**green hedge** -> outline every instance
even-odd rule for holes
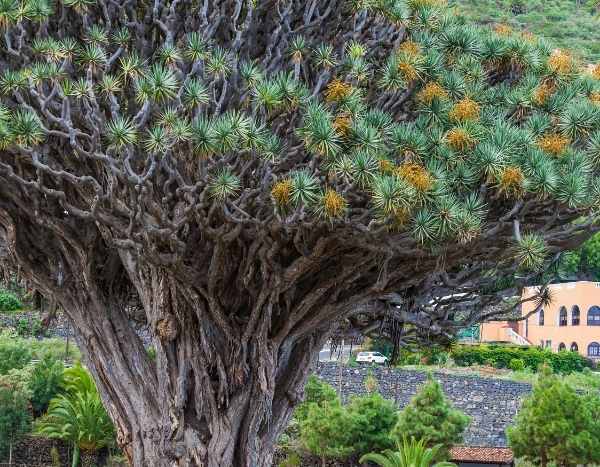
[[[22,305],[18,298],[12,293],[4,290],[0,290],[0,312],[16,311],[22,309]]]
[[[566,351],[555,353],[549,350],[535,347],[524,347],[500,345],[479,345],[477,346],[459,346],[453,350],[451,356],[456,364],[462,366],[470,366],[476,364],[493,366],[497,368],[511,368],[511,360],[522,360],[525,368],[536,371],[541,364],[547,363],[557,373],[569,373],[579,371],[592,366],[591,361],[583,357],[576,352]]]

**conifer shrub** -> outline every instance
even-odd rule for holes
[[[460,411],[453,408],[444,395],[441,385],[430,374],[426,383],[412,399],[408,405],[400,412],[398,421],[392,432],[393,437],[399,442],[404,439],[413,437],[417,440],[425,440],[426,446],[431,447],[441,445],[436,458],[438,460],[448,459],[450,446],[462,443],[462,436],[471,419]]]
[[[559,465],[596,464],[600,463],[600,398],[597,393],[579,394],[559,376],[552,373],[549,367],[544,367],[530,396],[524,400],[522,407],[517,416],[515,424],[507,430],[509,443],[516,456],[535,465],[547,466],[550,462]]]

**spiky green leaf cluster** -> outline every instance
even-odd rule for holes
[[[218,201],[233,199],[260,182],[265,192],[283,180],[274,199],[279,214],[289,215],[295,210],[322,215],[329,210],[340,223],[353,214],[353,209],[368,210],[375,223],[408,232],[420,243],[430,245],[446,241],[470,242],[479,235],[494,204],[529,199],[554,201],[571,209],[599,208],[600,204],[600,67],[586,72],[569,51],[555,50],[544,41],[502,29],[467,26],[439,0],[382,0],[354,2],[353,11],[379,15],[407,29],[404,41],[392,49],[353,39],[339,46],[314,41],[309,35],[291,37],[282,60],[287,64],[273,73],[192,31],[149,53],[137,51],[130,31],[121,25],[109,26],[94,24],[85,27],[79,38],[40,35],[30,44],[34,59],[18,70],[4,70],[0,76],[0,93],[12,100],[0,120],[1,147],[14,145],[26,148],[43,143],[48,134],[34,106],[15,106],[27,92],[45,94],[50,89],[76,109],[100,109],[105,115],[95,123],[107,152],[137,151],[161,156],[166,154],[202,166],[211,157],[210,193]],[[45,0],[1,1],[0,26],[23,20],[37,21],[53,9]],[[523,264],[533,267],[544,249],[529,237],[524,237],[517,254]],[[241,173],[248,160],[272,165],[273,178],[252,178],[256,171]],[[62,5],[83,15],[95,5],[95,0],[63,0]]]

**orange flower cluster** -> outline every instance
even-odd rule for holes
[[[462,152],[466,151],[470,149],[474,146],[476,142],[472,135],[469,132],[462,128],[454,128],[446,134],[446,140],[449,146],[453,149]]]
[[[350,114],[344,113],[337,115],[332,124],[334,128],[338,134],[344,137],[348,136],[352,122],[352,118]]]
[[[403,227],[407,224],[410,219],[410,211],[406,209],[398,209],[393,212],[392,218],[393,223],[392,228],[399,229]]]
[[[591,70],[591,74],[595,79],[600,80],[600,64],[597,64],[593,66]]]
[[[467,96],[456,103],[450,111],[449,114],[450,119],[459,122],[463,122],[471,120],[475,120],[479,119],[480,108],[478,103]]]
[[[498,35],[505,36],[509,36],[513,33],[513,29],[509,26],[505,24],[496,24],[493,29]]]
[[[344,212],[346,208],[346,202],[343,197],[334,190],[330,189],[327,189],[323,197],[323,203],[324,209],[326,213],[329,217],[337,217],[341,216]]]
[[[380,159],[379,162],[379,169],[381,173],[385,174],[389,174],[393,173],[394,169],[396,168],[394,164],[394,163],[387,159]]]
[[[559,156],[563,153],[570,143],[570,139],[566,136],[556,133],[549,133],[541,137],[537,142],[538,147],[544,151],[555,156]]]
[[[292,183],[291,179],[285,179],[278,182],[274,185],[272,189],[271,194],[277,204],[281,206],[284,206],[288,204],[290,200],[292,189]]]
[[[402,52],[406,54],[406,55],[413,56],[419,55],[421,52],[421,48],[419,44],[411,40],[405,40],[399,47],[399,52]]]
[[[427,104],[431,104],[435,98],[436,99],[444,100],[450,98],[447,92],[439,83],[431,81],[433,82],[428,82],[418,94],[417,99],[421,102]]]
[[[592,102],[596,104],[600,104],[600,93],[599,91],[595,91],[590,94],[589,98]]]
[[[419,76],[417,71],[413,65],[404,61],[398,62],[398,69],[403,75],[407,82],[411,82],[417,79]]]
[[[404,163],[397,168],[395,172],[397,176],[403,179],[412,185],[418,192],[425,192],[432,188],[433,184],[433,179],[429,172],[425,168],[418,164],[412,163]]]
[[[524,189],[523,185],[525,177],[523,173],[519,167],[509,166],[503,170],[500,176],[499,186],[501,190],[508,195],[517,196],[521,195]]]
[[[349,96],[353,91],[353,87],[350,83],[346,83],[341,80],[336,78],[331,81],[327,86],[325,93],[325,98],[327,102],[335,102],[345,98]]]
[[[548,60],[548,66],[551,71],[560,75],[566,75],[572,72],[574,68],[574,60],[572,56],[567,52],[560,49],[555,49],[550,56]]]
[[[555,89],[555,86],[550,81],[546,81],[537,86],[533,94],[533,100],[536,105],[543,105],[550,96],[551,96]]]

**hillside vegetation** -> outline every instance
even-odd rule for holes
[[[581,0],[449,0],[467,20],[474,20],[481,23],[501,23],[506,24],[516,29],[525,30],[537,35],[543,36],[551,40],[558,47],[567,48],[580,55],[583,60],[594,62],[600,61],[600,19],[595,1]]]

